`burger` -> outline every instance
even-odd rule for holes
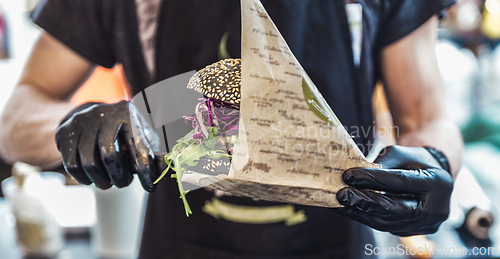
[[[189,192],[184,190],[181,180],[184,174],[194,174],[213,175],[228,174],[234,149],[234,145],[237,141],[240,105],[241,71],[241,59],[225,59],[205,67],[192,76],[186,88],[202,93],[204,96],[196,106],[193,116],[184,116],[185,122],[191,124],[193,129],[183,137],[179,139],[171,151],[164,157],[168,167],[155,182],[155,184],[160,180],[172,169],[175,173],[171,177],[177,179],[180,195],[184,205],[187,217],[192,213],[185,196]]]

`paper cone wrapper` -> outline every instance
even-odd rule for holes
[[[380,167],[379,165],[368,162],[310,79],[291,51],[259,0],[242,0],[242,77],[239,132],[232,159],[229,175],[197,179],[198,183],[211,188],[264,200],[325,207],[341,207],[336,198],[336,192],[346,186],[341,179],[342,173],[349,168],[358,167]]]

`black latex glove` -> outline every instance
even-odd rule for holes
[[[375,162],[382,165],[384,169],[360,168],[348,169],[343,175],[343,181],[350,187],[340,190],[337,194],[337,199],[344,207],[338,210],[343,214],[375,229],[392,233],[401,236],[428,234],[436,232],[440,225],[449,215],[450,196],[453,188],[453,181],[449,171],[449,165],[447,159],[441,152],[431,148],[392,146],[382,150]]]
[[[115,104],[89,103],[82,105],[69,114],[62,122],[56,134],[56,142],[63,159],[63,164],[67,172],[79,182],[87,185],[93,183],[100,188],[105,189],[115,185],[119,187],[124,187],[130,184],[133,179],[133,173],[137,173],[144,189],[150,192],[154,190],[154,182],[159,175],[154,162],[154,150],[157,145],[158,137],[132,103],[124,101]]]

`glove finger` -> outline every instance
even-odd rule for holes
[[[150,144],[142,128],[137,124],[133,122],[132,128],[123,126],[119,134],[123,134],[125,136],[126,144],[132,158],[135,173],[137,173],[140,181],[143,187],[146,191],[150,192],[154,191],[155,187],[154,182],[158,176],[155,165],[154,160],[154,153]]]
[[[353,188],[344,188],[337,193],[337,198],[339,202],[347,208],[355,208],[359,213],[363,213],[369,215],[374,219],[381,219],[393,221],[395,220],[400,221],[411,221],[420,218],[422,210],[422,204],[417,198],[401,197],[390,195],[386,195],[375,192],[369,190]]]
[[[391,169],[363,168],[351,168],[344,172],[342,176],[343,181],[350,186],[402,194],[423,194],[427,192],[431,184],[434,180],[434,175],[432,171],[424,170],[413,170]]]
[[[58,132],[56,135],[56,140],[58,148],[61,154],[63,160],[63,164],[65,171],[69,174],[81,184],[90,185],[92,182],[87,176],[83,170],[81,164],[77,144],[77,138],[74,134],[74,132],[66,134],[65,132]],[[67,139],[64,135],[68,135]]]
[[[339,209],[340,212],[348,217],[378,230],[390,232],[395,235],[402,236],[421,235],[435,233],[438,229],[440,224],[444,219],[434,222],[431,218],[423,220],[424,216],[421,208],[421,203],[418,203],[417,207],[413,210],[410,208],[414,205],[404,206],[409,204],[413,204],[417,203],[416,201],[398,197],[394,198],[386,195],[380,195],[384,198],[393,199],[389,204],[400,203],[405,204],[399,207],[410,209],[408,211],[404,212],[399,209],[395,211],[390,209],[374,209],[371,211],[356,205],[356,201],[351,203],[347,202],[345,196],[373,196],[378,194],[365,190],[360,190],[365,193],[361,195],[354,190],[350,195],[349,190],[354,188],[344,188],[337,195],[339,202],[345,205],[345,207]],[[351,198],[350,201],[355,200],[355,198]],[[377,204],[384,204],[384,202],[380,202]]]
[[[102,130],[99,134],[98,145],[103,164],[112,183],[120,188],[127,186],[132,182],[134,169],[130,160],[130,157],[125,155],[124,151],[121,147],[124,141],[122,140],[118,140],[118,133],[124,124],[121,124],[117,127],[108,127]]]
[[[398,169],[402,168],[409,169],[417,169],[425,167],[442,167],[431,154],[426,149],[419,147],[390,146],[389,146],[380,151],[378,158],[373,162],[383,165],[384,168],[391,169]],[[418,161],[414,160],[418,157]]]
[[[100,153],[98,149],[97,142],[97,136],[93,133],[89,133],[91,134],[82,135],[79,140],[78,146],[79,156],[81,162],[82,168],[90,180],[95,183],[96,186],[102,189],[106,189],[111,187],[111,181],[101,160]]]

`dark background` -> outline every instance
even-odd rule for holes
[[[11,173],[11,166],[7,164],[0,158],[0,182],[4,180],[6,178],[10,177]],[[3,197],[3,194],[1,188],[0,189],[0,197]]]

